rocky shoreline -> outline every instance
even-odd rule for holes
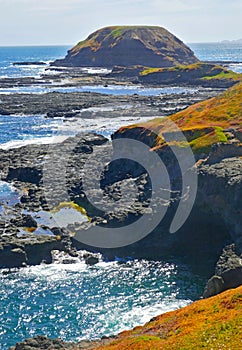
[[[82,187],[82,167],[88,160],[93,151],[99,149],[99,154],[105,157],[112,147],[111,143],[102,136],[93,134],[84,135],[80,134],[57,145],[28,146],[1,152],[1,168],[2,180],[9,182],[19,189],[22,194],[19,202],[13,207],[4,206],[5,217],[1,221],[1,267],[23,266],[27,264],[37,264],[42,261],[51,262],[50,255],[51,250],[57,249],[72,253],[77,249],[86,249],[95,252],[99,251],[110,260],[116,256],[124,257],[161,259],[173,256],[192,266],[195,270],[199,265],[203,271],[209,277],[224,247],[235,242],[238,254],[242,252],[242,245],[240,232],[241,222],[241,216],[238,210],[241,196],[241,158],[226,158],[214,164],[204,161],[197,167],[198,175],[198,188],[196,201],[191,214],[185,225],[176,234],[167,234],[170,222],[181,196],[180,181],[170,152],[163,156],[164,163],[168,158],[167,168],[174,185],[169,202],[160,205],[168,205],[169,209],[165,219],[152,233],[142,240],[127,247],[112,249],[98,249],[82,244],[71,237],[71,232],[86,231],[91,230],[94,225],[111,225],[115,227],[122,225],[128,225],[145,213],[149,197],[150,186],[146,174],[142,169],[127,161],[112,167],[107,171],[102,181],[107,198],[113,198],[114,202],[120,196],[118,188],[122,186],[127,187],[133,182],[139,187],[139,199],[130,206],[121,208],[113,214],[102,212],[91,206]],[[40,210],[49,211],[66,202],[73,202],[84,208],[92,221],[81,224],[71,224],[66,227],[49,227],[45,225],[38,224],[31,214]],[[47,232],[52,232],[54,237],[45,237],[33,239],[34,235],[26,232],[23,240],[18,236],[20,229],[35,231],[39,225]],[[48,173],[43,167],[43,160],[53,156],[51,163],[55,161],[57,154],[58,162],[54,167],[54,173]],[[63,167],[65,163],[65,180],[62,171],[58,171],[59,166]],[[160,202],[161,194],[157,193],[156,204]],[[48,182],[48,176],[56,177]],[[101,200],[97,207],[104,205]],[[129,169],[129,178],[127,178],[127,169]],[[38,245],[43,248],[37,250]],[[195,230],[188,227],[196,227]]]
[[[103,207],[105,199],[111,199],[115,207],[121,197],[120,188],[131,188],[134,184],[138,189],[137,199],[130,205],[125,205],[114,212],[98,210],[89,202],[83,187],[83,165],[90,160],[92,154],[97,151],[101,158],[118,151],[112,148],[112,143],[101,135],[81,133],[56,145],[34,145],[8,150],[0,150],[1,159],[0,164],[1,179],[14,186],[20,193],[19,202],[14,205],[1,204],[0,237],[0,267],[9,269],[43,263],[51,263],[53,259],[52,250],[59,250],[74,258],[78,256],[78,250],[86,250],[91,252],[84,258],[87,264],[97,263],[97,252],[102,253],[105,258],[111,260],[116,256],[123,257],[155,259],[165,259],[189,265],[191,269],[209,278],[203,297],[208,297],[242,284],[242,250],[241,229],[242,167],[241,148],[232,146],[232,152],[223,149],[223,145],[217,145],[208,156],[197,156],[196,161],[198,180],[198,191],[193,209],[185,225],[172,235],[168,233],[170,225],[182,197],[182,181],[178,165],[169,147],[157,152],[166,166],[171,182],[171,188],[162,190],[154,194],[156,205],[168,209],[165,218],[151,233],[141,240],[126,247],[116,248],[98,248],[82,243],[73,236],[73,232],[87,235],[96,227],[120,227],[130,225],[145,214],[151,221],[157,208],[153,207],[147,212],[150,202],[151,184],[147,173],[144,169],[133,162],[122,160],[106,168],[101,180],[104,198],[100,199],[97,192],[97,207]],[[7,115],[13,114],[18,115],[42,114],[49,118],[62,117],[67,118],[82,118],[80,110],[99,106],[132,104],[132,109],[127,112],[133,117],[139,114],[169,115],[182,110],[195,103],[217,95],[222,89],[209,89],[199,88],[197,94],[187,94],[151,96],[110,96],[92,93],[70,93],[22,94],[1,95],[0,114]],[[51,213],[61,205],[83,208],[82,214],[90,219],[83,222],[75,222],[65,226],[50,226],[35,217],[42,211]],[[60,340],[50,340],[42,337],[17,345],[12,349],[21,350],[34,348],[64,348],[77,349],[77,345],[64,343]],[[150,147],[154,146],[152,135],[136,130],[119,130],[112,136],[113,140],[121,139],[126,137],[147,143]],[[91,349],[109,342],[113,338],[94,343],[86,342],[80,343],[80,349]],[[0,81],[0,86],[17,86],[22,83],[31,85],[33,80]],[[91,85],[95,79],[104,83],[103,77],[91,77],[85,76],[72,84],[80,84],[87,79]],[[47,235],[38,235],[33,232],[40,228]],[[169,198],[164,202],[164,192],[169,190]],[[95,173],[95,161],[91,172]],[[187,164],[186,171],[191,171]]]
[[[52,92],[44,94],[21,94],[1,95],[0,100],[1,100],[0,111],[1,115],[30,115],[34,114],[41,115],[45,115],[48,117],[60,117],[65,116],[68,118],[78,116],[82,109],[86,109],[91,107],[122,106],[131,105],[134,111],[138,109],[141,115],[147,113],[147,115],[167,115],[185,108],[194,103],[217,95],[221,90],[216,89],[210,90],[202,89],[194,93],[178,94],[166,95],[168,94],[161,95],[157,97],[153,96],[128,95],[117,96],[85,92],[80,92],[66,93]],[[132,110],[129,115],[132,119]]]
[[[120,256],[146,257],[164,259],[166,253],[174,255],[173,261],[184,261],[195,269],[196,265],[202,265],[203,269],[207,276],[211,275],[216,264],[215,275],[208,281],[204,294],[205,298],[220,293],[229,288],[234,288],[241,284],[241,274],[242,270],[241,259],[241,238],[239,231],[236,238],[236,226],[241,227],[239,212],[236,219],[237,198],[241,196],[241,171],[242,163],[240,158],[226,158],[216,164],[203,163],[198,167],[199,179],[198,194],[194,209],[186,227],[176,235],[168,236],[164,234],[159,238],[160,233],[165,223],[145,239],[127,248],[122,248],[114,250],[100,250],[108,259],[112,259],[115,255]],[[24,266],[22,255],[29,257],[28,264],[38,264],[42,258],[47,263],[53,249],[66,251],[69,256],[77,256],[77,250],[86,248],[97,253],[97,249],[83,245],[70,237],[68,231],[79,230],[88,230],[93,225],[103,225],[103,221],[117,224],[125,219],[125,224],[132,222],[134,216],[142,216],[144,208],[141,203],[136,203],[136,207],[126,209],[114,217],[104,216],[94,216],[90,223],[77,226],[69,225],[66,229],[48,228],[57,236],[48,238],[44,236],[42,241],[29,234],[25,239],[25,244],[15,237],[18,230],[11,222],[10,230],[1,239],[5,261],[19,261]],[[49,209],[50,201],[47,206],[41,194],[43,188],[40,180],[30,172],[21,159],[21,168],[16,163],[16,150],[10,150],[10,164],[5,164],[4,171],[8,180],[9,173],[12,181],[22,189],[28,186],[28,194],[22,195],[19,207],[38,211],[42,207]],[[28,339],[11,347],[11,350],[44,349],[93,349],[107,345],[116,340],[116,337],[104,338],[97,341],[83,341],[76,343],[70,343],[57,339],[50,339],[43,336],[39,336],[32,339]],[[110,145],[103,137],[91,135],[78,135],[74,141],[78,146],[73,153],[77,152],[79,160],[73,155],[68,169],[78,169],[81,163],[87,159],[91,147],[101,147],[103,153]],[[28,160],[31,153],[36,163],[32,169],[37,169],[43,155],[47,150],[47,146],[36,147],[34,152],[27,147],[22,148],[20,154],[25,155]],[[75,177],[69,178],[68,188],[73,190],[69,198],[84,206],[83,193],[80,188],[78,193],[74,184],[78,181]],[[144,196],[147,183],[144,173],[139,176],[139,169],[133,168],[134,178],[140,187],[140,196]],[[122,174],[116,174],[119,181],[110,186],[108,195],[115,195],[115,186],[120,185],[120,181],[127,186],[130,180],[122,179]],[[221,218],[221,207],[217,205],[220,201],[228,204],[224,214]],[[58,202],[60,193],[54,199],[53,206]],[[67,140],[65,144],[63,149],[69,146]],[[94,215],[90,207],[88,213]],[[89,259],[95,257],[91,252]],[[55,192],[62,191],[56,187]],[[24,220],[23,215],[18,223]],[[18,169],[17,174],[13,169]],[[33,226],[30,220],[29,226]],[[236,215],[231,217],[232,212]],[[212,194],[210,188],[214,189]],[[227,187],[229,191],[224,191]],[[226,220],[222,224],[221,220]],[[192,226],[196,230],[191,230]],[[36,260],[31,260],[34,256]],[[106,181],[111,180],[107,177]]]
[[[0,113],[4,115],[15,114],[23,115],[38,114],[44,114],[47,118],[63,117],[67,120],[74,117],[78,119],[82,117],[81,110],[99,106],[120,106],[129,104],[131,107],[126,112],[131,118],[141,114],[146,115],[169,115],[177,112],[195,103],[217,95],[222,90],[216,88],[212,89],[198,88],[197,93],[153,96],[142,96],[138,95],[124,96],[105,95],[93,93],[61,93],[33,94],[19,94],[1,95],[1,104]],[[12,183],[24,193],[20,199],[20,203],[16,204],[14,209],[5,207],[5,211],[10,213],[1,223],[1,231],[8,235],[10,233],[16,235],[17,227],[27,228],[31,230],[37,227],[36,221],[32,219],[30,214],[22,214],[23,210],[31,211],[49,210],[41,181],[43,174],[43,161],[50,151],[52,146],[41,145],[39,146],[28,146],[7,151],[1,150],[1,179]],[[92,210],[86,201],[81,184],[81,179],[72,175],[79,174],[81,168],[95,147],[101,148],[104,155],[111,146],[103,136],[91,135],[80,135],[72,140],[64,142],[59,148],[68,149],[72,144],[76,144],[69,160],[67,171],[69,178],[68,182],[69,200],[74,202],[84,207],[95,222],[109,221],[116,226],[125,216],[127,222],[134,217],[141,215],[145,210],[145,206],[140,202],[117,217],[97,217],[100,213]],[[205,203],[202,205],[208,207],[214,202],[210,195],[207,199],[204,195],[214,184],[208,186],[207,177],[209,173],[212,181],[219,183],[218,179],[230,183],[233,175],[239,182],[235,185],[235,191],[240,191],[240,158],[235,158],[236,162],[228,160],[222,160],[217,165],[201,164],[198,170],[202,190],[196,203]],[[237,203],[233,204],[233,195],[230,194],[231,199],[229,203],[231,207],[225,220],[225,227],[232,227],[232,237],[222,223],[222,238],[214,238],[215,245],[206,254],[202,259],[206,260],[211,254],[214,265],[226,243],[234,243],[233,219],[230,219],[236,211]],[[156,244],[150,244],[157,241],[153,238],[149,241],[151,256],[159,259],[163,253],[167,256],[178,253],[174,247],[181,245],[173,235],[164,245],[161,241],[161,251],[156,254]],[[127,163],[119,166],[124,169],[123,173],[115,173],[111,166],[110,173],[106,177],[108,192],[115,192],[115,186],[120,186],[120,181],[125,183]],[[148,191],[146,187],[147,182],[141,170],[132,168],[131,164],[131,176],[136,182],[144,184],[139,194],[140,198],[146,198]],[[205,213],[201,220],[201,227],[200,234],[206,226],[219,221],[215,218],[219,213],[213,208],[209,208],[209,221]],[[13,86],[24,84],[32,84],[32,80],[27,78],[1,80],[0,87],[7,83]],[[25,254],[19,250],[23,249],[19,242],[14,245],[10,243],[10,251],[17,249],[18,260],[25,264],[29,262]],[[52,194],[53,198],[57,198],[55,205],[59,205],[62,197],[60,186],[61,179],[57,179],[55,189],[56,193]],[[103,82],[103,77],[99,75],[92,77],[84,74],[75,84],[79,84],[84,79],[99,79]],[[120,255],[130,254],[134,248],[120,249]],[[54,235],[63,236],[68,240],[68,234],[61,232],[57,228]],[[79,68],[73,68],[71,78],[80,73]],[[173,195],[178,197],[173,199],[173,207],[179,200],[179,187],[178,192]],[[188,252],[182,251],[180,255],[191,257],[192,249]],[[171,154],[169,152],[165,157],[168,168]],[[118,112],[109,111],[109,117],[115,117]],[[63,243],[57,242],[49,246],[60,247]],[[63,74],[70,74],[63,71],[55,79],[61,79]],[[141,248],[134,249],[139,252],[139,257],[143,257]],[[199,206],[195,205],[194,218],[196,217],[196,210],[200,210]],[[173,161],[171,162],[173,168],[171,171],[173,177],[175,173]],[[138,139],[139,135],[131,135],[127,137]],[[198,260],[202,254],[192,254]],[[147,243],[144,243],[145,251],[148,255],[147,247]],[[113,257],[115,253],[109,252],[109,257]],[[234,226],[241,227],[236,220]],[[39,79],[43,83],[47,83],[45,79]],[[224,173],[222,169],[226,169],[226,179]],[[214,199],[219,194],[213,193]],[[149,136],[145,141],[150,143]],[[189,234],[185,239],[190,240]],[[9,266],[14,265],[10,261]],[[229,191],[234,187],[230,186]],[[27,221],[26,216],[30,215]],[[68,249],[62,246],[63,250]],[[230,156],[232,158],[234,150]],[[79,249],[79,244],[75,243]],[[21,262],[16,265],[21,266]]]

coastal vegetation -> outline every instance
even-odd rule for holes
[[[241,284],[241,256],[235,254],[241,254],[241,154],[235,148],[241,148],[242,136],[242,76],[216,64],[199,62],[191,50],[172,34],[160,27],[132,26],[112,26],[97,31],[71,49],[65,59],[55,61],[54,65],[78,66],[98,66],[109,67],[121,63],[124,67],[116,66],[116,84],[144,84],[173,86],[198,85],[189,98],[182,91],[179,97],[153,96],[142,97],[137,94],[115,97],[85,92],[63,93],[51,92],[40,96],[29,94],[18,94],[1,98],[1,115],[9,115],[40,111],[48,118],[63,118],[64,122],[74,122],[76,130],[80,129],[77,118],[94,120],[95,116],[90,110],[98,106],[102,111],[97,116],[108,114],[111,121],[120,116],[121,105],[125,107],[121,114],[129,113],[129,121],[136,120],[137,115],[172,115],[121,128],[112,136],[124,134],[149,143],[152,149],[163,153],[172,185],[180,186],[177,169],[168,146],[185,147],[190,146],[197,159],[198,185],[196,200],[187,226],[177,234],[169,235],[163,222],[144,240],[110,253],[106,249],[101,250],[104,259],[110,260],[117,256],[121,259],[129,256],[136,259],[171,259],[178,260],[185,257],[192,268],[199,266],[208,279],[217,261],[215,276],[209,278],[207,290],[210,296]],[[56,148],[49,145],[26,145],[20,148],[1,150],[1,171],[3,180],[16,186],[20,192],[18,203],[13,206],[1,205],[5,216],[0,223],[0,228],[3,233],[0,244],[0,266],[6,268],[53,263],[53,251],[59,250],[64,257],[63,264],[76,262],[71,258],[80,258],[89,266],[99,262],[98,256],[89,251],[81,256],[76,250],[86,248],[74,234],[90,234],[96,226],[117,228],[124,226],[145,213],[149,220],[153,220],[161,196],[156,195],[157,201],[151,211],[147,210],[149,183],[142,171],[133,163],[130,169],[126,160],[106,168],[101,181],[106,195],[116,203],[120,197],[120,188],[129,188],[130,184],[137,184],[139,200],[123,211],[115,208],[114,214],[98,211],[88,200],[83,187],[83,164],[88,162],[94,150],[100,149],[99,160],[103,160],[111,145],[107,138],[93,133],[77,135],[60,143],[60,153],[57,161],[52,162],[49,151]],[[242,348],[242,286],[208,299],[200,300],[184,308],[155,317],[145,325],[96,342],[88,341],[85,348],[100,350],[159,350],[189,350],[198,349],[221,350],[236,350]],[[57,227],[41,222],[41,214],[32,215],[43,210],[52,217],[63,209],[84,215],[86,222],[76,222]],[[79,76],[80,70],[75,68],[66,74],[65,70],[56,78],[62,82],[62,77],[73,73],[70,84],[79,87],[84,80],[93,85],[99,82],[105,88],[113,83],[112,75],[102,76]],[[213,149],[226,146],[233,147],[230,156],[214,162],[204,162],[201,158],[210,160]],[[170,193],[175,196],[161,205],[169,207],[169,216],[174,214],[179,201],[184,201],[189,193],[181,197],[176,188]],[[43,159],[57,169],[53,183],[51,172],[47,186],[43,181]],[[203,89],[210,97],[218,93],[218,87],[233,87],[205,101],[205,93],[199,95],[200,86],[216,87],[211,95],[211,89]],[[104,205],[97,189],[93,191],[97,209]],[[62,348],[57,341],[55,347],[39,347],[35,340],[28,339],[35,349]],[[230,242],[237,250],[220,254]],[[63,179],[70,199],[64,203],[63,188]],[[180,138],[175,125],[182,130],[187,142]],[[33,234],[38,229],[45,233],[52,232],[53,236]],[[33,347],[16,345],[16,349],[29,350]],[[65,177],[58,169],[59,164],[65,167]],[[195,287],[193,280],[187,277],[189,286]],[[80,344],[72,344],[69,348],[78,349]],[[96,172],[95,163],[89,173]],[[94,320],[98,322],[98,314],[94,314]],[[77,332],[79,337],[82,330],[81,325]],[[31,80],[22,80],[27,86]],[[47,327],[57,324],[49,321]],[[75,143],[74,152],[69,152]],[[114,105],[117,111],[110,111]],[[101,285],[109,283],[102,280]],[[195,101],[203,101],[190,105]]]
[[[86,39],[79,42],[70,50],[64,59],[57,60],[51,65],[60,66],[67,66],[80,67],[84,66],[107,67],[113,67],[116,65],[121,65],[126,67],[136,65],[140,65],[154,67],[169,67],[181,64],[184,65],[199,62],[191,49],[171,33],[164,28],[156,26],[110,26],[98,30],[90,34]]]
[[[145,67],[141,70],[140,68],[139,77],[142,82],[164,83],[166,84],[181,83],[203,85],[216,84],[219,86],[226,83],[231,86],[232,85],[242,81],[242,74],[237,73],[230,70],[226,68],[212,63],[199,62],[188,65],[179,65],[174,67],[162,68],[157,68]]]
[[[145,67],[140,65],[136,65],[127,67],[119,66],[114,67],[110,75],[112,77],[134,78],[142,84],[163,85],[171,85],[178,84],[192,86],[190,85],[195,85],[209,87],[217,87],[228,88],[242,81],[242,74],[234,72],[223,66],[217,64],[204,62],[196,62],[196,63],[185,65],[180,64],[172,67]]]
[[[183,132],[187,139],[190,146],[195,153],[209,153],[213,145],[217,143],[228,143],[232,141],[238,144],[241,142],[242,114],[242,106],[241,102],[242,98],[242,83],[239,83],[224,92],[216,97],[195,104],[177,113],[165,118],[157,118],[146,122],[121,128],[120,130],[121,134],[127,130],[138,128],[150,130],[156,134],[157,136],[155,144],[153,145],[156,149],[165,145],[165,140],[164,136],[167,131],[174,132],[169,124],[168,120],[172,120]]]
[[[132,330],[123,332],[113,341],[107,345],[96,348],[98,350],[123,350],[127,349],[134,350],[156,350],[160,349],[167,350],[179,350],[210,349],[217,350],[226,349],[241,350],[242,342],[242,287],[239,288],[230,290],[211,298],[195,302],[184,308],[155,317],[151,321],[140,327],[136,327]]]

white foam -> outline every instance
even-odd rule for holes
[[[131,328],[139,325],[143,325],[151,320],[151,318],[175,310],[186,306],[192,302],[191,300],[180,300],[176,299],[172,301],[170,297],[170,300],[168,299],[156,304],[152,304],[152,306],[139,306],[133,307],[130,311],[122,313],[121,320],[119,314],[120,323],[117,331],[120,332],[127,330],[127,322],[131,323]]]
[[[11,184],[5,181],[0,180],[0,190],[2,187],[2,189],[6,188],[10,190],[10,191],[14,191],[15,193],[16,189],[12,184]]]
[[[53,263],[47,265],[43,264],[36,266],[32,266],[25,268],[20,269],[20,273],[23,277],[26,276],[31,276],[50,281],[59,280],[67,280],[69,277],[67,273],[68,272],[80,272],[80,273],[84,271],[88,268],[85,262],[78,262],[80,263],[70,264]]]
[[[114,118],[99,116],[97,112],[89,110],[90,114],[86,115],[81,113],[80,112],[81,118],[69,118],[63,121],[65,122],[57,127],[60,132],[78,132],[78,130],[85,132],[92,132],[103,133],[105,137],[110,137],[112,133],[119,129],[122,125],[130,125],[136,123],[144,122],[157,117],[161,117],[163,116],[151,115],[149,114],[137,117],[123,116],[119,118]]]
[[[235,72],[238,73],[242,73],[242,63],[234,63],[229,65],[229,69],[230,69]]]
[[[38,145],[43,144],[48,144],[59,143],[63,141],[69,137],[68,135],[59,135],[55,136],[39,138],[35,138],[24,140],[13,140],[0,145],[0,149],[6,150],[14,148],[19,148],[28,145],[34,144]]]
[[[106,74],[111,73],[112,69],[103,68],[99,67],[86,67],[81,69],[83,70],[83,71],[88,73],[89,74]]]
[[[91,92],[104,94],[123,95],[129,95],[136,94],[146,96],[156,96],[162,94],[173,94],[188,93],[193,93],[197,92],[197,88],[186,88],[177,86],[175,87],[151,88],[147,88],[141,85],[109,85],[105,87],[101,85],[70,86],[62,86],[63,82],[57,85],[53,84],[27,86],[8,88],[9,89],[0,88],[0,94],[18,93],[21,94],[40,94],[52,92],[68,93],[75,92]]]

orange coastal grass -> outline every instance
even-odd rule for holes
[[[240,128],[242,125],[242,82],[234,86],[218,96],[202,102],[193,105],[182,111],[177,113],[170,116],[170,118],[182,128],[186,127],[190,127],[198,125],[220,126],[221,127],[226,128],[230,127],[232,123]]]
[[[168,117],[160,118],[156,118],[146,122],[121,128],[119,130],[120,133],[124,133],[125,131],[139,128],[141,134],[147,130],[156,134],[157,135],[156,142],[153,146],[156,149],[164,145],[164,139],[163,134],[167,132],[176,132],[176,127],[172,126],[174,125],[178,126],[188,138],[189,143],[194,152],[200,153],[205,151],[205,153],[210,151],[212,145],[219,142],[228,142],[226,135],[224,134],[224,130],[231,128],[242,131],[242,83],[239,83],[224,92],[218,96],[195,104],[179,112]],[[190,135],[194,135],[191,141]]]
[[[242,286],[236,289],[230,290],[211,298],[197,301],[186,307],[179,310],[163,314],[146,323],[143,327],[137,327],[132,330],[121,333],[116,340],[107,345],[96,348],[99,350],[126,350],[124,349],[139,350],[152,349],[156,350],[160,349],[167,350],[192,350],[196,349],[231,350],[238,350],[242,348]]]

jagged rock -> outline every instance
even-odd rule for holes
[[[152,221],[154,207],[147,213],[149,199],[151,188],[144,170],[135,163],[121,159],[109,166],[102,176],[101,187],[104,191],[104,199],[100,200],[97,195],[98,206],[103,207],[106,198],[110,199],[116,209],[121,195],[120,188],[128,188],[134,184],[137,188],[137,199],[132,205],[124,206],[118,210],[105,213],[90,204],[86,197],[82,187],[82,172],[83,166],[88,160],[90,156],[82,146],[86,146],[99,149],[98,158],[103,157],[110,153],[111,144],[104,138],[93,134],[80,135],[68,140],[57,146],[29,146],[14,150],[1,152],[3,161],[1,165],[3,174],[7,177],[9,168],[28,167],[29,161],[33,163],[32,167],[41,171],[45,155],[49,152],[57,153],[56,163],[50,158],[55,173],[50,173],[50,182],[36,184],[23,182],[18,179],[13,182],[20,188],[27,189],[26,195],[26,202],[19,204],[20,209],[35,210],[41,207],[46,209],[58,206],[63,198],[63,174],[61,168],[65,168],[65,185],[68,192],[68,198],[86,209],[88,215],[93,219],[89,222],[72,224],[65,229],[56,227],[50,230],[61,239],[61,248],[55,248],[71,253],[73,245],[77,248],[94,252],[101,251],[107,258],[131,256],[138,258],[144,258],[161,259],[175,256],[196,267],[201,267],[209,277],[213,272],[214,266],[226,244],[235,242],[237,247],[241,247],[241,224],[240,205],[242,196],[241,191],[241,167],[242,161],[239,157],[224,159],[220,163],[210,164],[203,161],[198,167],[198,189],[197,198],[192,213],[183,227],[176,234],[169,234],[169,227],[180,199],[180,191],[181,187],[179,164],[168,148],[163,151],[162,159],[170,176],[171,186],[170,201],[161,204],[168,207],[167,214],[164,219],[147,237],[127,247],[112,249],[99,249],[82,244],[70,236],[75,232],[92,229],[93,225],[103,225],[109,227],[118,227],[128,225],[136,220],[146,212]],[[151,134],[132,129],[127,137],[139,139],[139,133],[143,143],[147,140],[151,146],[155,139]],[[35,264],[43,260],[52,261],[49,252],[47,256],[34,260],[29,260],[26,262]],[[156,194],[158,203],[162,200],[162,195]],[[94,158],[93,169],[97,166]]]
[[[216,276],[216,275],[214,276],[208,280],[208,281],[203,294],[203,297],[206,298],[216,295],[224,291],[225,290],[224,283],[225,285],[223,278],[220,276]]]
[[[242,268],[242,256],[240,256],[236,253],[235,248],[236,250],[235,244],[231,244],[231,245],[225,247],[216,265],[216,268],[215,273],[218,275],[222,276],[228,271],[230,271],[238,268]]]
[[[19,219],[20,218],[15,219],[15,218],[10,220],[11,223],[17,227],[33,228],[31,229],[37,228],[37,223],[33,218],[31,215],[27,214],[22,214],[21,218]]]
[[[48,263],[52,263],[52,258],[51,251],[55,249],[60,250],[66,250],[61,241],[57,240],[55,237],[49,236],[30,234],[26,233],[26,234],[19,237],[5,235],[0,237],[0,268],[4,268],[21,267],[25,265],[38,265],[43,262]]]
[[[50,339],[44,336],[37,336],[34,338],[30,338],[26,339],[22,342],[18,342],[15,346],[11,346],[9,350],[37,350],[35,349],[50,350],[70,349],[72,348],[74,344],[72,343],[67,343],[63,341],[60,339]]]
[[[19,342],[14,346],[10,347],[9,350],[65,350],[91,350],[109,343],[116,338],[114,337],[108,337],[104,339],[98,340],[82,340],[77,343],[71,342],[65,342],[59,338],[55,339],[51,339],[47,337],[42,335],[38,335],[37,337],[25,339],[23,342]]]
[[[60,66],[87,66],[102,67],[125,66],[141,65],[151,67],[168,67],[180,64],[186,64],[198,62],[198,61],[191,49],[187,47],[184,43],[164,28],[151,26],[114,26],[100,29],[89,35],[87,39],[80,42],[70,50],[64,59],[57,60],[51,65]]]
[[[99,260],[98,256],[92,253],[87,253],[83,255],[83,257],[85,261],[86,264],[92,266],[98,263],[99,261]]]
[[[235,288],[239,287],[242,283],[242,256],[237,255],[235,251],[235,245],[233,244],[224,248],[222,254],[217,262],[215,271],[215,275],[211,277],[207,283],[204,292],[203,296],[206,298],[217,294],[228,289]]]

